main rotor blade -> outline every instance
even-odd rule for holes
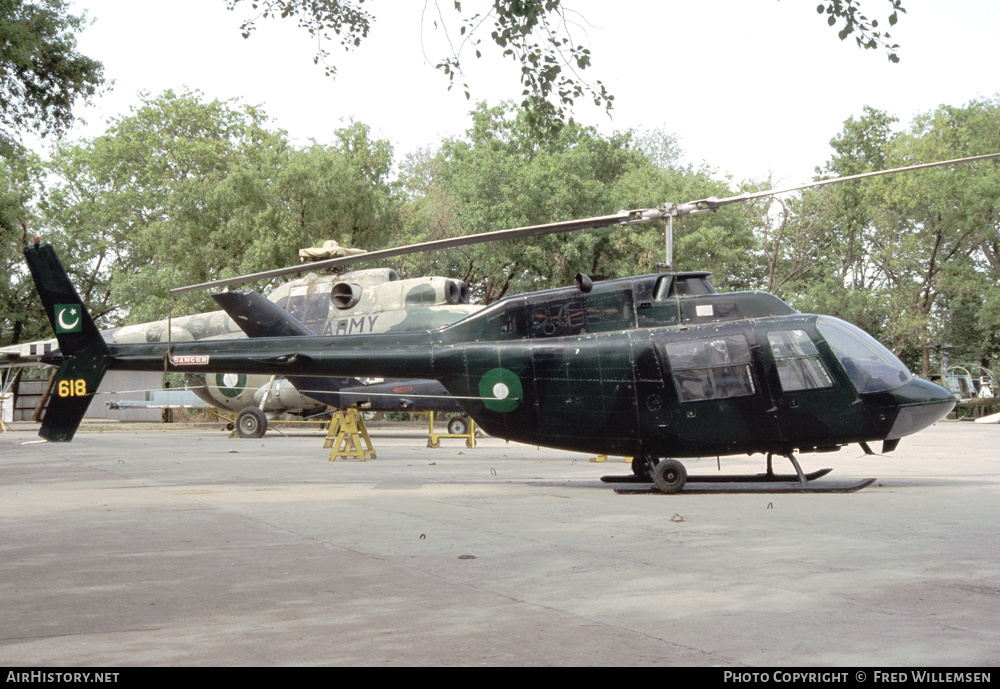
[[[611,215],[481,233],[432,241],[344,257],[325,260],[231,278],[171,289],[170,294],[181,294],[303,272],[351,264],[362,261],[380,260],[398,256],[496,241],[587,229],[595,229],[609,226],[652,222],[666,216],[663,209],[648,209],[621,211]]]
[[[304,272],[352,264],[363,261],[380,260],[410,254],[510,239],[589,229],[597,229],[611,226],[648,223],[668,217],[681,217],[719,210],[721,206],[848,181],[908,171],[1000,158],[1000,153],[989,154],[863,173],[813,182],[778,190],[767,190],[747,193],[720,199],[710,198],[679,204],[667,204],[663,207],[620,211],[615,214],[455,237],[320,261],[171,289],[170,294],[181,294]]]
[[[1000,158],[1000,153],[988,154],[944,161],[908,166],[827,179],[778,190],[767,190],[747,193],[721,199],[711,198],[680,204],[676,208],[676,217],[680,217],[717,210],[721,206],[765,197],[774,196],[836,183],[873,177],[903,172],[977,161]]]

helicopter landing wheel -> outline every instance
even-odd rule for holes
[[[258,438],[263,437],[267,429],[267,418],[263,411],[256,407],[245,407],[241,412],[239,412],[236,422],[236,427],[238,435],[243,438]]]
[[[467,418],[459,417],[450,419],[447,426],[449,434],[454,435],[467,435],[469,426]]]
[[[645,481],[652,481],[652,475],[655,468],[658,464],[660,460],[656,457],[645,455],[644,456],[634,457],[631,463],[631,468],[633,473],[636,477]]]
[[[687,478],[687,473],[685,467],[679,462],[675,460],[670,459],[659,462],[653,472],[653,481],[659,491],[663,493],[675,493],[680,491],[686,482]]]

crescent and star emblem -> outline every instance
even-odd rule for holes
[[[82,331],[80,309],[78,305],[58,305],[55,307],[56,317],[56,333],[67,333],[78,332]]]

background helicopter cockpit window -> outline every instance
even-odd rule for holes
[[[817,330],[829,345],[859,393],[880,392],[900,387],[912,379],[912,375],[897,357],[873,338],[863,331],[848,323],[829,317],[818,317],[816,323]]]

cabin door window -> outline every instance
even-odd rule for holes
[[[746,337],[741,334],[713,336],[709,338],[685,339],[666,343],[664,347],[677,391],[682,402],[691,402],[722,399],[754,395],[756,390],[751,370],[751,352]]]

